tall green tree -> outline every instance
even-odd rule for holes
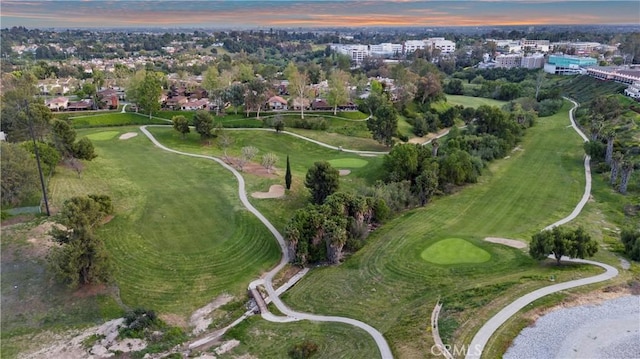
[[[311,194],[313,204],[323,204],[327,197],[338,190],[339,186],[339,171],[331,166],[327,161],[319,161],[314,163],[314,165],[308,171],[305,178],[305,185],[309,190]]]
[[[367,120],[367,128],[371,131],[373,138],[379,142],[384,144],[389,147],[395,143],[393,139],[397,134],[398,119],[395,109],[389,103],[384,103],[378,107],[372,117]]]
[[[220,78],[218,70],[216,66],[212,65],[202,74],[202,84],[203,88],[207,91],[209,97],[213,100],[216,105],[216,115],[219,115],[220,108],[223,106],[222,100],[224,91],[224,85],[221,78]]]
[[[245,100],[245,105],[247,108],[247,117],[251,109],[255,109],[257,118],[260,119],[260,112],[262,108],[266,102],[268,98],[268,90],[267,85],[262,79],[255,78],[247,83],[247,90]]]
[[[293,96],[294,100],[300,101],[300,113],[301,119],[304,119],[304,103],[308,96],[308,85],[309,81],[307,73],[299,71],[291,62],[285,70],[285,73],[289,82],[288,89],[290,94]]]
[[[93,144],[88,137],[84,137],[74,144],[73,149],[73,155],[76,159],[80,159],[90,161],[97,157]]]
[[[43,170],[45,174],[50,175],[54,173],[56,167],[61,160],[61,155],[59,151],[52,145],[48,143],[40,142],[36,142],[38,148],[39,156],[42,162],[43,166]],[[31,153],[35,156],[35,150],[33,141],[26,141],[21,143],[21,146]]]
[[[52,121],[52,140],[55,147],[60,153],[63,158],[68,158],[73,156],[74,150],[74,145],[76,138],[76,132],[66,120],[57,119]]]
[[[209,112],[204,110],[198,110],[195,114],[193,119],[195,130],[200,135],[202,140],[209,140],[212,136],[212,131],[214,127],[213,118]]]
[[[327,95],[327,103],[333,107],[334,116],[337,114],[337,107],[344,104],[348,101],[349,97],[348,85],[349,81],[349,74],[341,70],[333,71],[329,77],[328,83],[329,87],[329,92]]]
[[[181,115],[177,115],[179,116],[173,116],[172,119],[173,127],[176,131],[180,133],[183,139],[185,139],[187,134],[190,133],[190,129],[188,120],[183,116]]]
[[[127,95],[132,101],[136,102],[140,109],[149,114],[149,118],[151,118],[152,114],[160,109],[160,97],[162,93],[162,75],[151,71],[142,70],[137,72],[131,80],[128,88]]]
[[[105,216],[111,214],[112,208],[109,201],[105,201],[104,196],[73,197],[65,202],[59,217],[59,223],[65,227],[55,227],[51,233],[58,246],[53,248],[49,257],[49,266],[58,278],[72,287],[89,284],[108,282],[111,278],[111,269],[109,257],[103,241],[94,235],[95,229],[100,225]]]
[[[285,186],[287,190],[290,190],[292,182],[292,177],[290,163],[289,157],[287,154],[287,159],[285,179]]]
[[[1,197],[3,205],[15,206],[32,197],[38,192],[40,184],[35,160],[25,148],[17,144],[5,142],[0,142],[0,147],[2,158],[0,162],[0,168],[1,174],[0,178],[1,190]]]
[[[31,139],[31,131],[36,140],[43,141],[50,130],[50,123],[53,117],[51,111],[36,96],[35,80],[31,74],[27,73],[23,74],[10,74],[3,76],[3,91],[0,103],[0,109],[1,129],[6,135],[8,141],[14,142],[18,142]]]

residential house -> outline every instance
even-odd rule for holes
[[[66,110],[69,104],[69,99],[66,97],[58,97],[56,98],[50,99],[46,101],[45,100],[45,105],[51,110],[55,111]]]
[[[106,89],[96,93],[99,100],[99,107],[102,108],[117,109],[119,105],[119,95],[117,91],[113,89]]]
[[[174,110],[176,109],[180,109],[182,106],[188,102],[188,98],[184,96],[174,96],[167,98],[167,99],[165,103],[165,107]]]
[[[303,106],[304,108],[305,109],[309,109],[310,105],[310,103],[309,99],[304,98],[302,99],[298,97],[298,98],[293,99],[291,104],[294,111],[295,110],[300,110]]]
[[[192,111],[208,109],[209,105],[210,104],[208,99],[204,98],[205,99],[199,99],[194,101],[190,101],[181,105],[181,110],[189,111]]]
[[[279,96],[272,96],[272,97],[268,99],[267,104],[268,108],[272,110],[286,110],[288,109],[288,105],[287,101],[283,98]]]
[[[82,111],[89,110],[93,108],[93,101],[91,100],[86,99],[81,101],[73,102],[69,102],[67,108],[68,111]]]
[[[319,98],[314,100],[311,104],[311,108],[312,110],[321,111],[326,111],[333,110],[333,106],[329,105],[325,100]]]

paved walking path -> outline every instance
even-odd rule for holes
[[[576,259],[570,259],[563,256],[562,261],[595,265],[606,269],[605,273],[591,277],[571,281],[557,284],[538,289],[519,298],[504,308],[485,323],[476,334],[467,349],[466,359],[473,359],[480,358],[484,348],[490,338],[498,328],[525,306],[538,299],[547,295],[560,291],[576,287],[608,280],[618,275],[618,269],[606,264],[588,260]],[[546,227],[545,230],[564,224],[576,218],[583,208],[589,199],[591,187],[590,159],[587,155],[584,162],[585,168],[585,176],[586,180],[585,191],[580,201],[570,215]],[[574,107],[570,110],[569,115],[572,126],[577,133],[582,137],[585,142],[589,140],[576,125],[573,114],[578,105],[575,101],[565,98],[574,104]]]
[[[270,299],[275,304],[279,311],[286,315],[286,317],[276,316],[268,312],[261,314],[264,319],[275,322],[288,322],[302,320],[306,320],[326,322],[338,322],[352,325],[364,330],[372,336],[378,347],[382,359],[389,359],[393,358],[390,348],[382,334],[377,330],[371,326],[365,323],[354,319],[334,316],[328,316],[316,315],[294,311],[289,308],[283,303],[274,289],[272,281],[274,276],[289,262],[288,250],[283,237],[265,216],[255,208],[248,200],[245,188],[245,182],[242,176],[237,170],[218,158],[210,156],[189,153],[175,150],[167,147],[158,142],[146,128],[150,126],[141,126],[140,129],[152,142],[156,146],[163,150],[174,153],[187,156],[212,160],[216,162],[226,169],[233,173],[238,182],[238,193],[242,204],[264,224],[277,240],[283,254],[281,260],[276,267],[270,271],[261,279],[251,282],[248,288],[254,288],[258,285],[262,284],[266,289]]]

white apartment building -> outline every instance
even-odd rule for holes
[[[430,38],[422,40],[408,40],[403,43],[384,43],[368,45],[350,44],[331,44],[330,48],[335,51],[342,54],[348,55],[353,62],[360,63],[365,57],[372,56],[386,56],[396,54],[407,54],[415,51],[419,49],[423,50],[426,49],[432,50],[439,49],[441,54],[449,54],[454,52],[456,48],[455,42],[447,40],[443,38]]]
[[[430,38],[430,39],[425,40],[430,42],[432,49],[439,49],[442,54],[449,54],[455,52],[456,48],[456,46],[455,42],[448,40],[443,39],[445,38]]]
[[[403,54],[403,48],[402,44],[386,43],[382,43],[380,44],[370,45],[370,51],[372,55],[384,55]]]

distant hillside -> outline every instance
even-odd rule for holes
[[[627,85],[618,83],[611,81],[604,81],[596,79],[586,75],[580,75],[576,77],[569,77],[559,80],[558,84],[562,90],[563,95],[577,100],[580,104],[585,104],[600,95],[616,94],[614,93],[622,94]]]

